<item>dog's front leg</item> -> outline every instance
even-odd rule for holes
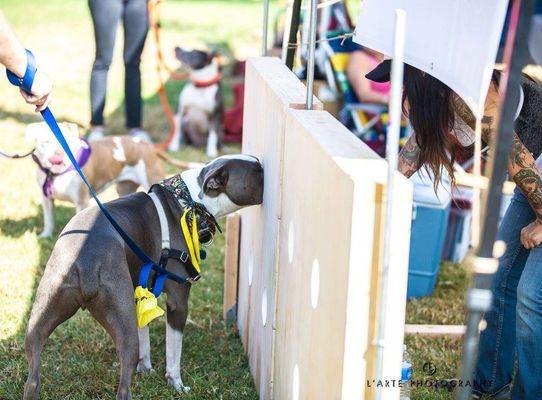
[[[150,351],[150,346],[149,327],[145,325],[145,327],[138,329],[139,347],[139,361],[137,367],[137,372],[145,373],[154,372],[151,362]]]
[[[176,151],[180,150],[182,131],[182,118],[184,111],[180,105],[178,111],[174,118],[174,134],[172,139],[168,147],[168,151]]]
[[[218,155],[218,135],[215,128],[211,127],[208,138],[207,142],[206,151],[206,155],[211,158],[216,158]]]
[[[187,306],[183,307],[171,307],[168,303],[167,312],[166,341],[166,372],[165,376],[169,384],[175,388],[180,393],[187,393],[190,391],[190,387],[184,385],[181,378],[180,362],[181,358],[182,348],[183,332],[187,317]]]
[[[75,191],[74,196],[72,196],[72,201],[74,202],[76,209],[76,213],[78,213],[85,209],[89,206],[90,198],[90,194],[87,189],[87,188],[79,184],[78,186],[78,190]]]
[[[219,107],[212,116],[210,122],[210,127],[209,132],[206,149],[206,153],[208,157],[212,158],[216,158],[218,155],[218,148],[220,144],[222,137],[222,114],[221,107]]]
[[[54,216],[54,200],[43,195],[42,203],[44,222],[44,228],[39,237],[42,238],[47,238],[52,236],[54,229],[55,225]]]

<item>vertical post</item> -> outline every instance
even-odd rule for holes
[[[534,0],[514,0],[511,11],[511,17],[505,50],[506,75],[501,79],[499,91],[501,108],[494,153],[489,169],[490,180],[484,200],[484,213],[479,246],[472,264],[473,282],[466,295],[467,315],[467,330],[464,338],[461,371],[461,381],[470,383],[459,386],[456,397],[459,400],[470,400],[472,388],[472,379],[478,356],[479,326],[485,312],[490,309],[492,302],[492,296],[491,287],[493,275],[498,266],[497,255],[493,254],[501,204],[502,190],[511,147],[515,113],[519,99],[519,90],[521,71],[528,58],[527,40],[530,26],[530,22],[534,9]]]
[[[404,54],[406,19],[406,14],[404,10],[398,8],[395,12],[395,24],[393,58],[391,72],[391,88],[389,109],[390,123],[388,127],[386,139],[386,151],[388,166],[386,191],[386,207],[385,212],[384,243],[389,243],[391,239],[394,183],[395,175],[397,171],[399,142],[401,123],[401,107],[404,65],[403,64]],[[390,259],[391,251],[390,246],[385,245],[383,251],[383,261],[380,276],[380,289],[378,334],[377,338],[376,379],[380,380],[387,379],[383,376],[383,367],[384,353],[386,346],[386,317],[388,290],[388,284],[390,273]],[[376,400],[382,399],[382,388],[376,388]]]
[[[306,108],[310,111],[313,107],[314,76],[315,62],[316,31],[317,25],[317,12],[318,0],[311,0],[310,6],[309,27],[308,57],[307,66],[307,81]]]
[[[264,0],[263,5],[263,22],[262,43],[262,56],[267,56],[268,37],[269,15],[269,0]]]
[[[285,40],[287,37],[287,41],[283,41],[283,46],[286,50],[285,54],[284,61],[286,65],[289,69],[293,69],[295,52],[295,45],[297,42],[297,33],[299,28],[300,18],[301,4],[301,0],[293,0],[290,11],[291,13],[289,20],[287,23],[288,28],[285,34]]]

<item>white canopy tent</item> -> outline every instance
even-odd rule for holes
[[[395,9],[402,9],[406,11],[405,62],[429,73],[445,83],[462,98],[477,116],[480,112],[488,89],[506,14],[508,0],[363,0],[354,38],[355,42],[388,55],[392,55]]]

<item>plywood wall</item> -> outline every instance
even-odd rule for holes
[[[243,152],[260,157],[265,171],[264,205],[244,210],[242,217],[238,303],[238,327],[261,399],[351,399],[372,398],[365,377],[373,369],[376,310],[376,300],[379,295],[377,280],[381,250],[383,184],[386,174],[386,163],[365,146],[327,112],[301,110],[306,88],[275,58],[258,58],[247,62]],[[393,209],[401,225],[393,233],[398,246],[391,260],[395,269],[403,271],[396,278],[403,282],[391,284],[393,303],[403,311],[387,325],[393,333],[386,338],[394,350],[402,345],[408,259],[408,245],[399,244],[408,236],[412,189],[407,182],[399,178],[397,186],[402,198]],[[386,357],[385,372],[393,371],[391,377],[399,376],[401,354]],[[397,394],[391,390],[389,399]]]

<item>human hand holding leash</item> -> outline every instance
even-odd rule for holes
[[[46,109],[51,99],[51,93],[53,89],[53,83],[51,79],[47,74],[36,68],[34,58],[31,53],[26,51],[20,43],[0,11],[0,63],[6,66],[8,73],[8,77],[11,83],[21,88],[21,94],[27,103],[31,104],[36,106],[35,111],[40,112]]]
[[[35,111],[40,112],[46,109],[51,101],[52,97],[53,83],[52,79],[45,73],[38,69],[34,77],[34,81],[32,85],[30,94],[21,88],[19,89],[21,94],[25,101],[29,104],[35,105]]]

